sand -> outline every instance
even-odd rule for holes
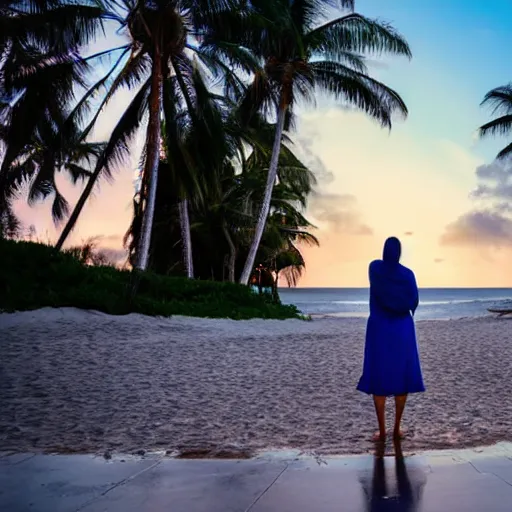
[[[299,449],[306,453],[327,454],[363,453],[370,450],[375,419],[371,399],[354,390],[361,372],[365,319],[320,319],[309,322],[295,320],[279,321],[260,320],[240,321],[185,318],[153,318],[140,315],[115,316],[66,308],[0,315],[0,450],[48,452],[136,453],[143,451],[194,452],[205,455],[207,451],[251,454],[274,449]],[[408,451],[483,445],[512,439],[512,321],[506,319],[483,318],[447,321],[425,321],[416,323],[427,393],[410,397],[404,420],[408,435],[403,447]]]

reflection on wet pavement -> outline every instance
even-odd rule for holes
[[[391,457],[384,457],[385,451],[385,446],[382,442],[377,444],[373,464],[373,470],[371,474],[361,479],[367,512],[415,512],[419,510],[423,489],[426,482],[426,470],[407,463],[402,451],[400,440],[394,442],[394,462]]]

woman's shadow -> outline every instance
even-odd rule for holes
[[[423,490],[426,480],[426,473],[419,468],[408,468],[402,450],[401,443],[398,439],[394,444],[395,451],[394,478],[386,478],[385,447],[384,443],[378,443],[375,454],[372,477],[361,480],[366,501],[366,511],[371,512],[416,512],[420,504]]]

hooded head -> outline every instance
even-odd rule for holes
[[[384,245],[383,254],[383,261],[387,263],[399,263],[401,255],[401,244],[399,240],[395,237],[391,237],[386,240]]]

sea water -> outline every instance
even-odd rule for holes
[[[416,313],[415,318],[419,320],[426,319],[452,319],[483,316],[488,315],[487,308],[495,306],[512,305],[512,288],[477,289],[424,288],[420,290],[420,304]],[[280,288],[279,292],[282,302],[286,304],[295,304],[304,314],[333,316],[340,317],[367,317],[369,310],[368,302],[369,298],[369,288]]]

